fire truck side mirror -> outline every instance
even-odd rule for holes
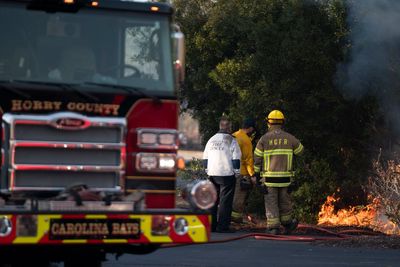
[[[183,83],[185,76],[185,40],[184,35],[180,30],[179,26],[175,25],[174,26],[174,32],[172,33],[173,53],[173,60],[175,75],[175,80],[177,84],[178,88],[181,83]]]

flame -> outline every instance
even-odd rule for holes
[[[388,234],[400,234],[400,228],[388,219],[388,218],[380,208],[379,199],[370,197],[370,204],[364,206],[350,207],[346,209],[335,210],[335,203],[341,199],[334,195],[328,196],[326,202],[322,206],[318,216],[318,225],[352,226],[365,227]]]

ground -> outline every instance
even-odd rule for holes
[[[315,237],[323,240],[317,240],[312,243],[318,246],[345,247],[358,247],[384,249],[400,249],[400,235],[386,235],[382,233],[374,231],[368,228],[364,228],[349,226],[320,226],[300,224],[297,230],[293,232],[293,236],[302,236]],[[232,222],[232,227],[236,230],[245,234],[250,233],[265,233],[266,228],[265,219],[261,219],[251,215],[250,221],[246,220],[242,223]],[[188,208],[188,205],[186,201],[178,197],[177,206],[183,208]]]
[[[299,224],[298,229],[292,233],[293,236],[302,237],[312,237],[322,240],[317,240],[312,243],[318,246],[345,247],[361,247],[366,248],[389,249],[400,249],[400,235],[388,235],[374,231],[368,228],[364,228],[349,226],[318,226],[302,224]],[[233,222],[232,225],[236,230],[247,233],[264,233],[266,229],[264,222],[258,220],[254,223],[250,222],[242,223],[237,223]]]

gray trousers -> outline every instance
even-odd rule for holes
[[[279,228],[281,224],[284,225],[290,224],[292,219],[292,204],[290,196],[287,191],[287,187],[267,187],[268,193],[264,195],[265,206],[266,212],[267,222],[267,226],[269,229],[274,228]]]

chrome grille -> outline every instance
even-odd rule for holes
[[[61,112],[50,115],[24,115],[4,114],[3,121],[6,141],[3,145],[5,156],[5,163],[9,165],[7,171],[2,170],[2,178],[7,177],[6,182],[1,184],[3,189],[6,184],[9,191],[60,191],[69,186],[79,183],[85,184],[94,190],[103,191],[120,191],[120,182],[124,176],[125,156],[125,136],[126,122],[124,118],[87,117],[79,114],[68,112]],[[72,124],[68,126],[65,121]]]

